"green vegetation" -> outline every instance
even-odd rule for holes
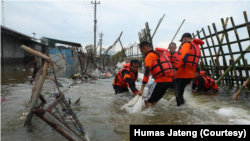
[[[89,56],[92,52],[93,55],[94,51],[94,46],[91,44],[87,45],[86,44],[85,48],[87,51]]]
[[[116,63],[115,64],[119,61],[121,61],[123,59],[126,49],[122,49],[122,50],[113,55],[111,58],[112,61]]]

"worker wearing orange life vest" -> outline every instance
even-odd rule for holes
[[[194,73],[196,72],[196,68],[198,65],[199,60],[201,56],[200,48],[199,45],[203,45],[204,43],[202,40],[198,39],[192,39],[191,34],[189,33],[185,33],[184,35],[183,33],[181,40],[180,40],[182,43],[177,53],[178,54],[176,59],[175,62],[175,68],[176,72],[175,77],[175,92],[177,104],[177,106],[184,104],[184,98],[183,96],[184,90],[187,85],[194,77]]]
[[[170,50],[166,53],[171,63],[173,68],[174,68],[175,58],[176,60],[177,54],[176,48],[177,48],[175,43],[173,42],[172,41],[169,45],[168,49]],[[170,88],[174,88],[174,83],[173,81]],[[175,79],[174,76],[173,79]]]
[[[151,73],[154,79],[154,81],[151,85],[145,98],[145,102],[146,108],[148,108],[155,104],[162,98],[166,91],[170,86],[172,81],[173,81],[172,77],[174,76],[174,71],[170,62],[166,54],[167,49],[161,48],[156,48],[156,50],[152,50],[151,44],[147,41],[143,41],[139,46],[140,47],[140,51],[145,55],[144,61],[145,67],[145,71],[142,84],[141,89],[137,94],[142,95],[144,91],[144,88],[147,83]]]
[[[172,41],[169,45],[168,49],[170,50],[167,52],[167,55],[173,67],[174,67],[175,60],[177,56],[177,52],[175,51],[176,49],[177,48],[175,43],[173,42]]]
[[[121,93],[129,91],[128,88],[129,86],[131,90],[135,95],[136,93],[137,95],[138,91],[135,86],[135,80],[137,79],[138,75],[139,61],[135,59],[136,60],[131,60],[131,62],[124,65],[123,66],[124,68],[116,74],[114,79],[113,82],[113,87],[115,91],[115,94]]]
[[[192,86],[193,91],[197,86],[197,92],[204,91],[207,93],[217,93],[218,91],[218,87],[216,83],[215,84],[215,80],[206,75],[205,76],[205,71],[201,71],[200,73],[200,69],[201,68],[197,67],[194,77],[193,83]]]

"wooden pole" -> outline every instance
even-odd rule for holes
[[[219,38],[219,36],[217,32],[217,30],[215,24],[216,23],[211,24],[213,25],[214,33],[215,31],[216,36],[219,46],[219,47],[221,50],[223,61],[224,66],[227,67],[228,67],[225,57],[224,52],[222,46],[222,44]],[[228,79],[228,75],[229,76],[227,72],[226,75],[226,84],[229,84],[230,83],[230,79]],[[224,70],[225,72],[225,67]]]
[[[250,76],[244,83],[233,97],[234,100],[237,100],[237,98],[244,88],[246,87],[250,80]]]
[[[210,72],[206,70],[208,70],[208,65],[206,56],[205,52],[203,48],[203,45],[200,45],[202,53],[203,53],[203,57],[205,58],[203,58],[206,65],[205,69],[207,72],[209,76],[210,74]],[[200,39],[200,35],[198,30],[197,29],[197,34],[199,39]],[[210,53],[211,55],[211,50]],[[193,35],[194,37],[194,34]],[[213,58],[212,57],[212,59],[213,59]],[[201,60],[202,60],[202,59],[201,58]]]
[[[216,51],[216,48],[214,46],[215,45],[212,35],[210,28],[210,26],[208,26],[209,34],[210,34],[210,38],[212,42],[213,47],[214,47],[214,51],[216,56],[216,61],[218,61],[214,63],[217,65],[218,65],[218,70],[219,68],[220,75],[222,75],[222,71],[221,70],[219,61],[219,57]],[[216,72],[213,72],[211,77],[213,77],[215,73]],[[224,79],[222,79],[222,83],[224,86]],[[203,32],[205,36],[204,28],[203,31]]]
[[[242,55],[242,48],[238,33],[236,27],[235,29],[235,24],[233,19],[234,18],[230,17],[232,25],[234,28],[234,32],[238,43],[239,49]],[[248,68],[247,67],[247,63],[243,60],[245,60],[245,58],[243,55],[242,59],[244,66],[244,67],[246,71],[246,76],[249,77]],[[249,36],[250,38],[250,35]]]
[[[221,20],[224,31],[224,35],[225,35],[228,48],[230,54],[231,60],[234,60],[234,57],[232,53],[231,44],[228,42],[230,42],[229,39],[228,34],[226,30],[226,27],[224,26],[225,24],[223,18]],[[233,75],[237,76],[237,72],[235,67],[233,67],[234,71],[234,72],[235,73],[231,72],[231,77],[235,76]],[[239,84],[237,80],[236,82],[238,90],[239,88]],[[233,80],[231,84],[234,84]]]
[[[26,45],[21,45],[21,48],[26,51],[30,53],[35,55],[36,56],[40,57],[46,60],[49,60],[49,57],[43,54],[42,53],[30,48],[31,47],[24,46]]]
[[[34,113],[39,117],[45,122],[49,125],[59,133],[65,137],[67,139],[71,141],[83,141],[85,140],[78,135],[65,124],[60,120],[57,120],[59,119],[54,116],[56,115],[54,115],[50,112],[40,108],[41,109],[36,109],[35,108]]]
[[[175,37],[179,31],[183,24],[185,20],[185,18],[182,23],[174,36],[171,42],[174,42],[172,41],[176,38]]]
[[[47,75],[50,64],[50,58],[49,61],[46,61],[43,67],[43,72],[38,81],[36,89],[32,98],[31,103],[30,109],[26,119],[24,125],[25,126],[31,123],[31,122],[33,115],[33,109],[37,107],[36,106],[38,99],[40,96],[41,91],[45,80],[46,76]]]
[[[83,73],[96,80],[98,79],[89,74],[83,71],[82,70]]]
[[[247,53],[244,53],[240,55],[234,62],[234,63],[230,66],[229,67],[224,73],[225,74],[222,74],[218,80],[217,79],[216,84],[218,84],[218,83],[230,70],[230,68],[231,70],[234,64],[235,66],[242,57],[243,56]],[[250,44],[249,46],[243,51],[248,51],[250,48]]]

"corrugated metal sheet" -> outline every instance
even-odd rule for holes
[[[55,48],[53,49],[49,49],[49,55],[53,62],[57,62],[55,63],[62,68],[60,71],[58,67],[54,67],[58,69],[55,69],[55,70],[58,76],[64,76],[69,77],[73,74],[77,73],[79,69],[79,61],[77,55],[70,49],[61,49],[61,51],[67,61],[67,62],[64,60],[59,50],[60,49]],[[69,62],[69,66],[68,64]]]

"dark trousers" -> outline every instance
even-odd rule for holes
[[[181,106],[179,105],[184,104],[184,100],[183,93],[184,95],[184,90],[187,85],[192,79],[193,78],[176,78],[175,81],[175,94],[177,102],[177,106]]]
[[[121,93],[129,91],[127,87],[125,88],[122,87],[117,85],[113,85],[114,91],[115,89],[115,94]]]

